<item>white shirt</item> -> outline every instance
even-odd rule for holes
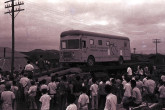
[[[51,82],[48,84],[49,92],[51,95],[56,94],[56,91],[57,87],[55,82]]]
[[[28,93],[30,96],[36,96],[37,88],[37,87],[38,86],[34,85],[30,87]]]
[[[89,98],[85,93],[82,93],[79,97],[78,102],[80,106],[78,107],[81,108],[88,108]]]
[[[20,85],[21,83],[23,87],[27,86],[27,85],[30,80],[26,77],[22,77],[20,80]]]
[[[154,93],[154,92],[156,85],[155,81],[150,79],[146,81],[145,80],[144,86],[147,87],[148,92],[150,93]]]
[[[50,106],[50,102],[51,98],[48,94],[43,94],[45,95],[42,95],[39,101],[42,102],[41,110],[49,110]]]
[[[71,105],[67,106],[66,110],[77,110],[77,106],[74,104],[69,104]]]
[[[40,90],[41,92],[44,88],[45,89],[49,90],[48,86],[46,84],[42,84],[44,85],[41,85]]]
[[[127,69],[127,71],[128,75],[132,75],[132,70],[129,66]]]
[[[165,98],[165,86],[163,85],[161,86],[160,86],[158,91],[160,92],[160,98]]]
[[[133,87],[132,93],[132,97],[136,98],[135,99],[135,101],[133,101],[137,104],[140,104],[142,101],[142,96],[140,91],[139,88],[135,87],[134,89]]]
[[[25,66],[25,70],[28,71],[33,71],[34,69],[33,65],[32,64],[28,64]]]
[[[162,75],[161,78],[162,81],[165,82],[165,75]]]
[[[92,92],[92,96],[97,96],[98,92],[98,85],[96,84],[92,84],[90,88],[91,92]]]
[[[130,83],[126,83],[124,87],[125,90],[124,95],[124,96],[129,97],[131,97],[131,94],[132,88]]]
[[[104,110],[116,110],[117,103],[117,99],[116,95],[115,95],[111,93],[108,95],[107,94],[105,106]]]

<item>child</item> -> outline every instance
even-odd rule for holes
[[[42,89],[47,89],[47,92],[49,90],[48,86],[46,84],[46,80],[44,79],[40,82],[42,83],[40,87],[40,91],[44,90]]]
[[[13,110],[12,105],[15,98],[15,96],[13,92],[11,90],[10,92],[11,86],[12,85],[8,84],[4,87],[6,87],[6,91],[2,92],[1,97],[2,103],[3,101],[2,106],[2,110]]]
[[[82,87],[82,93],[79,97],[78,102],[78,106],[79,110],[88,110],[89,98],[86,93],[86,87]]]
[[[77,110],[77,107],[74,102],[75,102],[76,98],[73,94],[69,94],[67,98],[67,103],[69,104],[66,109],[67,110]]]
[[[42,89],[42,95],[40,99],[38,100],[42,103],[41,108],[41,110],[49,110],[50,108],[50,102],[51,98],[47,93],[47,89]]]
[[[94,77],[92,80],[93,83],[90,88],[92,100],[92,110],[97,109],[98,109],[98,85],[96,84],[96,80]]]

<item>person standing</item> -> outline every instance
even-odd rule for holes
[[[55,82],[55,79],[52,75],[51,80],[51,81],[48,85],[49,90],[49,94],[52,99],[50,103],[52,103],[50,105],[52,109],[54,106],[55,103],[56,105],[56,92],[57,86]]]
[[[134,107],[139,106],[142,102],[142,97],[140,89],[136,86],[136,81],[135,80],[131,80],[131,86],[133,90],[132,91],[132,97],[131,95],[132,99],[132,100],[130,104],[129,105]]]
[[[129,67],[127,69],[127,74],[128,76],[132,76],[132,69],[133,68]]]
[[[99,109],[103,109],[105,105],[106,98],[107,92],[106,94],[105,88],[106,84],[104,83],[106,83],[106,79],[105,78],[101,81],[103,82],[99,84]]]
[[[45,63],[42,55],[40,55],[40,57],[38,61],[37,62],[39,69],[40,69],[40,73],[42,73],[45,68]]]
[[[42,91],[42,95],[40,99],[38,100],[42,103],[41,106],[41,110],[49,110],[50,108],[50,102],[51,98],[47,93],[47,89],[43,89]]]
[[[76,98],[76,105],[78,101],[78,99],[79,95],[80,97],[82,85],[80,80],[80,76],[76,76],[76,79],[73,83],[73,92]]]
[[[82,87],[82,93],[79,97],[78,102],[78,106],[79,110],[88,110],[89,98],[87,94],[86,93],[86,89],[87,91],[86,87]]]
[[[75,103],[74,103],[76,99],[76,98],[73,94],[69,94],[67,97],[67,101],[68,105],[66,109],[67,110],[77,110],[77,107]]]
[[[160,94],[159,99],[159,103],[164,109],[165,107],[165,82],[163,82],[163,83],[159,88],[159,90],[158,90]]]
[[[37,109],[37,105],[35,99],[36,94],[37,90],[37,86],[35,85],[35,81],[31,81],[31,87],[29,89],[28,94],[28,98],[29,102],[28,100],[29,104],[29,110],[36,110]]]
[[[124,91],[125,89],[124,94],[122,101],[124,108],[126,108],[128,103],[132,100],[130,100],[132,89],[130,82],[130,77],[127,76],[125,77],[126,83],[124,86]]]
[[[14,93],[11,91],[10,92],[11,86],[12,85],[8,84],[4,87],[6,87],[6,91],[3,91],[1,95],[2,105],[2,110],[13,110],[13,107],[12,107],[15,97]]]
[[[98,109],[98,88],[99,90],[97,83],[96,85],[96,80],[94,77],[92,80],[93,83],[90,88],[92,101],[92,110]]]
[[[31,86],[30,80],[28,78],[26,73],[25,73],[22,78],[21,78],[19,82],[21,85],[21,89],[23,97],[25,100],[26,101],[27,101],[27,97],[28,93],[27,95],[30,85]]]
[[[28,62],[27,60],[27,65],[25,67],[25,72],[29,73],[28,74],[28,76],[34,77],[33,76],[34,67],[29,60]]]
[[[59,103],[60,107],[59,105],[60,109],[61,110],[62,110],[66,109],[66,103],[67,97],[67,93],[69,86],[66,76],[63,76],[61,81],[59,83],[57,87],[57,89],[59,93]]]
[[[146,100],[151,102],[151,103],[155,101],[154,97],[155,99],[155,94],[154,94],[156,86],[156,85],[155,81],[151,79],[151,75],[149,75],[148,74],[147,79],[144,83],[144,87],[143,87],[146,93],[145,98]]]
[[[108,85],[105,86],[105,91],[106,91],[108,95],[106,97],[106,101],[104,110],[116,110],[117,103],[117,99],[116,95],[112,94],[112,86]]]
[[[16,98],[15,99],[14,104],[14,108],[12,109],[17,110],[17,106],[18,98],[17,99],[18,95],[18,90],[19,90],[16,84],[16,81],[13,81],[13,85],[11,86],[11,90],[14,94]]]

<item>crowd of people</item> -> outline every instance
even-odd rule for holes
[[[16,72],[10,75],[10,72],[0,72],[0,110],[21,110],[25,109],[30,110],[117,110],[117,106],[118,104],[122,105],[127,110],[131,107],[136,107],[140,106],[143,102],[150,103],[158,103],[162,108],[165,107],[165,73],[160,73],[160,76],[155,76],[158,74],[151,73],[147,67],[143,68],[138,66],[135,72],[129,66],[125,74],[117,74],[113,76],[102,78],[101,79],[95,76],[95,73],[91,72],[87,75],[78,75],[80,74],[64,76],[60,77],[57,73],[54,76],[48,75],[48,77],[40,81],[32,75],[33,68],[28,61],[27,67],[25,65],[25,71],[21,72],[22,73]],[[153,77],[159,77],[160,80],[153,80]]]

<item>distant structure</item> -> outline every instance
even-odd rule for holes
[[[156,47],[156,56],[158,52],[158,50],[157,52],[158,48],[157,44],[162,42],[159,40],[161,39],[153,39],[153,43],[155,43]]]
[[[135,55],[136,49],[137,48],[133,48],[134,52]]]

